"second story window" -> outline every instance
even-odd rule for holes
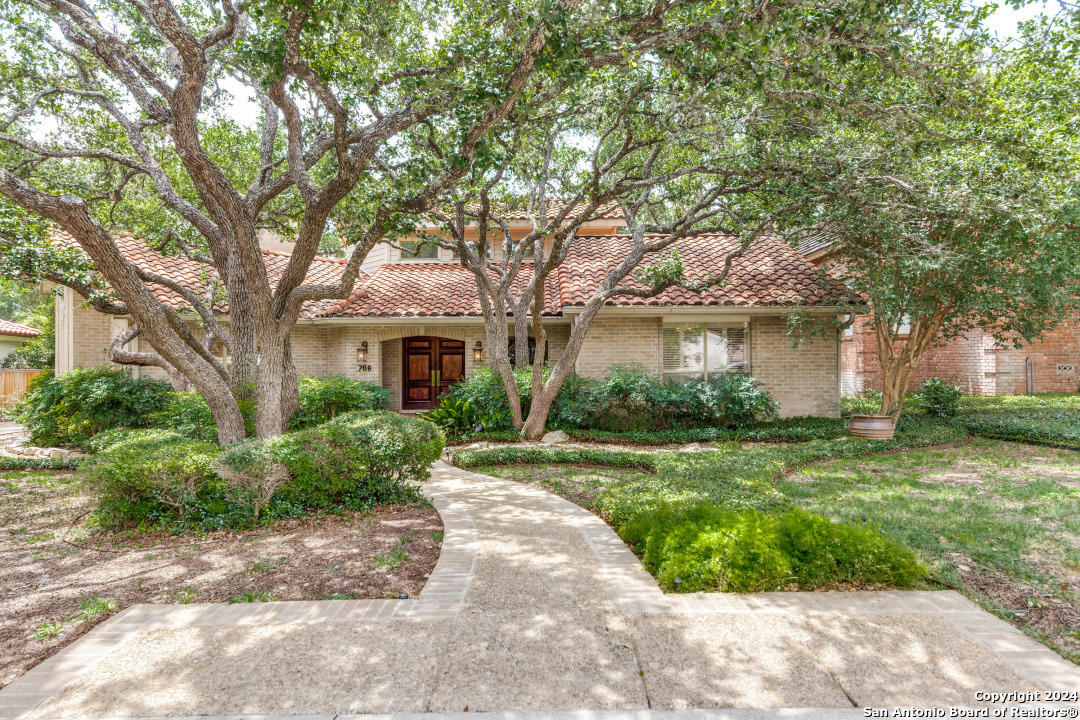
[[[438,246],[436,242],[432,241],[417,241],[401,241],[399,245],[401,249],[401,259],[438,259]]]

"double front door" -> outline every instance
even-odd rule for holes
[[[403,388],[402,409],[428,409],[437,405],[439,396],[465,376],[465,341],[431,337],[411,337],[403,339]]]

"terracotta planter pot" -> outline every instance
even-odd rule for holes
[[[852,436],[880,440],[893,439],[895,431],[894,420],[890,415],[852,415],[849,424],[849,431]]]

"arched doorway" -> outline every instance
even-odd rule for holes
[[[465,341],[429,336],[403,337],[402,409],[411,410],[429,409],[438,404],[438,398],[454,384],[465,377]]]

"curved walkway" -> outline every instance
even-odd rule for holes
[[[844,715],[863,716],[855,707],[980,704],[974,693],[1080,689],[1080,670],[953,592],[796,593],[664,595],[610,528],[586,510],[542,490],[437,464],[425,489],[442,515],[447,532],[437,566],[418,600],[287,602],[246,605],[137,606],[126,610],[0,691],[0,717],[108,717],[418,712],[702,708],[848,708]]]

